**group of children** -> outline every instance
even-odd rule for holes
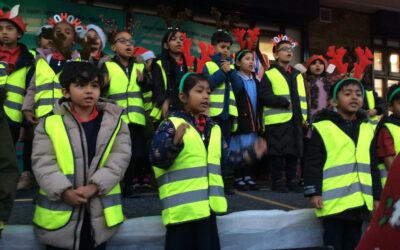
[[[3,107],[0,114],[2,133],[9,129],[7,153],[1,156],[1,171],[8,171],[7,183],[16,183],[16,161],[11,157],[21,129],[34,132],[33,142],[27,134],[25,144],[32,161],[32,171],[40,188],[33,220],[37,237],[49,249],[103,249],[124,219],[121,195],[131,196],[137,183],[150,185],[150,160],[158,187],[162,210],[162,219],[167,228],[165,249],[220,249],[216,216],[227,212],[224,183],[230,168],[234,170],[234,187],[240,190],[259,189],[251,174],[252,167],[268,164],[271,172],[271,190],[282,193],[304,191],[298,177],[298,167],[301,158],[305,195],[309,197],[324,226],[324,243],[339,249],[354,249],[361,235],[361,225],[377,204],[387,172],[400,148],[396,135],[400,125],[400,85],[394,85],[389,89],[387,101],[392,116],[383,118],[376,128],[371,119],[385,111],[371,104],[371,93],[358,78],[348,77],[332,82],[328,76],[326,59],[321,55],[312,56],[306,63],[306,72],[302,73],[290,65],[296,43],[286,36],[275,36],[273,50],[275,64],[271,65],[259,49],[258,28],[234,32],[241,49],[232,58],[230,51],[233,41],[228,32],[219,30],[210,37],[214,53],[199,74],[190,69],[183,53],[184,33],[178,29],[170,28],[161,41],[161,56],[135,49],[132,34],[126,31],[115,31],[108,40],[114,56],[105,55],[106,36],[100,27],[90,24],[84,29],[78,19],[65,13],[53,16],[38,32],[38,49],[30,50],[18,42],[27,28],[21,17],[11,11],[0,15],[0,85],[8,92],[0,95]],[[1,205],[0,230],[7,219],[14,195],[13,187],[0,194]],[[80,42],[82,49],[79,53],[73,46]],[[363,102],[368,102],[367,111],[363,111]],[[145,146],[151,137],[151,145]]]

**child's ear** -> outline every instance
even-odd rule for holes
[[[69,99],[70,98],[70,94],[68,90],[64,88],[62,88],[62,91],[63,97]]]
[[[112,44],[111,49],[114,53],[116,51],[115,44]]]
[[[179,99],[183,104],[187,104],[187,95],[183,93],[179,93]]]

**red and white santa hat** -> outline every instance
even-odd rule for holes
[[[103,30],[98,26],[94,24],[90,24],[86,26],[86,31],[93,30],[96,32],[100,39],[102,43],[102,49],[103,51],[106,45],[107,39],[105,34]]]
[[[156,58],[156,57],[153,51],[145,49],[144,47],[135,47],[134,52],[133,50],[133,55],[135,58],[139,56],[143,58],[144,61],[146,61],[150,59]]]
[[[11,22],[17,26],[19,30],[23,33],[27,32],[26,31],[27,24],[23,21],[22,17],[18,15],[19,13],[19,9],[20,5],[15,5],[15,6],[11,8],[11,10],[5,13],[0,9],[0,20],[7,20]]]

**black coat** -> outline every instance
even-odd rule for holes
[[[310,141],[307,148],[307,152],[305,154],[305,163],[303,175],[304,179],[305,195],[306,197],[319,196],[322,194],[323,171],[323,166],[325,165],[327,154],[324,143],[321,136],[317,130],[313,129]],[[318,122],[324,120],[329,120],[333,122],[357,144],[359,133],[359,129],[362,122],[368,121],[367,115],[365,111],[361,111],[357,113],[357,119],[353,121],[345,120],[336,112],[326,109],[317,113],[315,116],[314,122]],[[371,163],[372,187],[374,200],[379,200],[382,188],[381,187],[380,174],[377,165],[375,142],[372,140],[370,149]],[[332,216],[344,219],[356,219],[356,220],[368,218],[369,214],[365,206],[359,208],[351,209]]]
[[[290,121],[284,123],[269,125],[265,126],[265,134],[268,146],[268,155],[273,156],[297,156],[301,157],[303,153],[303,134],[302,117],[300,105],[300,101],[297,88],[297,82],[296,77],[301,73],[292,67],[292,73],[287,72],[280,65],[272,65],[271,68],[277,68],[287,81],[289,88],[291,100],[290,102],[282,96],[278,96],[273,93],[271,81],[266,76],[266,80],[261,82],[258,91],[258,98],[261,104],[261,105],[275,108],[288,109],[291,102],[292,105],[293,115]]]

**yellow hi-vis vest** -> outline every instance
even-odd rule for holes
[[[69,140],[69,136],[67,132],[61,115],[51,115],[45,119],[45,130],[49,137],[53,145],[56,157],[57,163],[62,173],[70,180],[72,184],[75,184],[75,167],[74,165],[75,159],[72,147]],[[70,221],[74,208],[62,201],[52,201],[48,199],[44,191],[40,189],[33,220],[34,224],[47,230],[56,230],[62,228]],[[108,227],[112,227],[123,222],[124,216],[122,211],[121,194],[121,190],[119,182],[111,191],[101,198],[105,220]],[[103,168],[108,159],[109,154],[114,144],[115,139],[121,127],[121,119],[110,139],[99,163],[99,168]]]
[[[4,87],[7,91],[7,97],[4,103],[4,111],[8,118],[13,121],[17,123],[22,123],[23,119],[22,109],[22,105],[24,101],[26,82],[26,76],[31,67],[23,67],[13,72],[9,75],[7,75],[5,65],[0,63],[0,87]]]
[[[372,90],[366,90],[365,92],[368,105],[368,109],[374,109],[375,107],[375,100],[374,95]],[[378,116],[371,116],[373,117],[369,117],[371,123],[376,125],[378,122]]]
[[[157,121],[161,120],[162,110],[154,105],[153,104],[152,112],[151,110],[150,117]],[[162,61],[161,60],[157,60],[156,62],[159,66],[161,71],[164,84],[165,90],[167,90],[167,77],[166,72],[163,67],[162,65]]]
[[[44,58],[39,58],[36,64],[36,70],[35,93],[35,98],[34,96],[35,104],[35,113],[38,118],[43,117],[53,111],[53,108],[55,104],[62,96],[61,86],[59,80],[59,76],[62,71],[56,74]],[[76,61],[80,61],[81,59],[77,57]]]
[[[326,161],[323,167],[322,198],[324,205],[322,209],[316,209],[316,215],[319,217],[337,214],[349,209],[360,207],[364,205],[371,211],[373,206],[372,187],[372,180],[370,168],[370,146],[374,136],[374,127],[369,123],[361,123],[360,128],[357,145],[353,141],[353,140],[338,127],[333,122],[325,120],[313,124],[314,127],[322,137],[327,155]]]
[[[153,109],[152,96],[152,91],[146,91],[148,92],[143,92],[143,101],[144,109],[147,113],[147,111],[151,111]]]
[[[142,64],[135,63],[131,72],[130,81],[128,78],[122,68],[116,63],[111,61],[105,63],[107,69],[109,73],[109,88],[106,94],[106,97],[115,100],[120,107],[125,108],[122,117],[123,121],[127,123],[127,124],[132,123],[138,124],[143,126],[146,124],[145,119],[144,109],[141,89],[137,82],[137,70],[143,73],[144,65]]]
[[[289,101],[291,101],[290,94],[289,86],[285,78],[279,71],[277,68],[273,68],[267,71],[266,70],[266,75],[271,82],[272,88],[274,95],[281,96],[285,98]],[[293,115],[293,111],[288,109],[275,108],[264,106],[263,114],[264,118],[264,125],[278,124],[290,121]],[[303,123],[307,121],[307,103],[305,87],[304,80],[301,74],[298,74],[296,78],[298,95],[299,95],[300,105],[302,115],[303,119]]]
[[[218,87],[211,92],[210,97],[210,117],[214,117],[220,115],[222,112],[224,107],[225,87],[225,83],[221,83]],[[235,97],[231,87],[229,95],[229,115],[233,117],[234,117],[235,121],[231,129],[234,133],[237,129],[237,121],[235,118],[239,117],[238,116],[238,111],[237,109]],[[210,76],[212,75],[219,70],[218,66],[215,62],[211,61],[205,64]],[[233,65],[231,65],[231,69],[235,69]]]
[[[219,126],[215,125],[212,129],[208,149],[206,149],[202,140],[199,134],[195,128],[189,125],[183,138],[184,147],[175,160],[172,166],[167,169],[163,169],[153,166],[159,189],[159,195],[162,205],[162,217],[164,225],[174,224],[196,220],[209,217],[212,211],[217,214],[227,212],[227,202],[224,193],[224,187],[221,175],[221,169],[220,165],[221,157],[221,131]],[[169,117],[175,128],[186,122],[183,118]]]
[[[397,155],[400,151],[400,142],[399,138],[400,132],[400,126],[396,125],[392,123],[384,123],[383,125],[387,128],[392,136],[394,142],[395,154]],[[381,179],[382,187],[384,187],[387,179],[388,172],[385,167],[384,163],[382,163],[378,165],[378,169],[380,170],[380,175]]]

